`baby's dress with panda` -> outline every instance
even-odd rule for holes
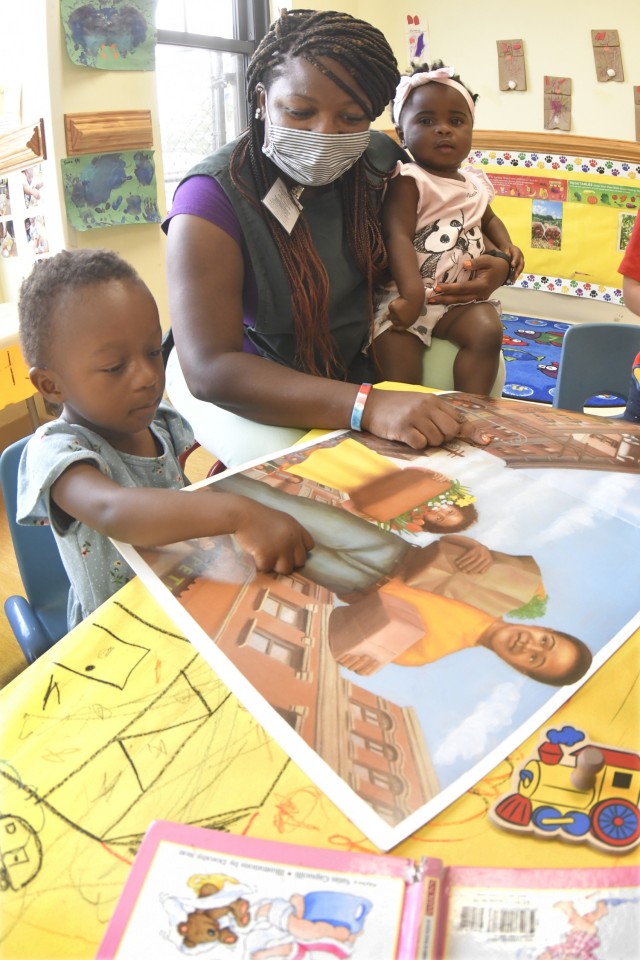
[[[409,329],[428,346],[431,341],[431,333],[438,320],[454,305],[428,304],[428,297],[437,283],[454,283],[468,279],[472,271],[463,267],[464,260],[473,260],[485,251],[481,228],[482,217],[495,196],[494,188],[484,172],[473,167],[460,168],[464,180],[456,180],[435,176],[415,163],[399,162],[392,176],[409,176],[415,180],[418,191],[416,232],[413,243],[425,286],[425,303],[422,313]],[[374,337],[393,325],[388,316],[388,304],[398,296],[397,285],[393,282],[383,288],[376,304]],[[490,300],[494,304],[501,313],[499,300]]]

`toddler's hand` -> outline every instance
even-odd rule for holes
[[[388,316],[395,329],[404,330],[412,326],[420,314],[420,307],[417,308],[409,302],[406,298],[399,297],[389,303],[388,310]]]
[[[525,264],[523,252],[518,247],[512,244],[507,244],[503,249],[504,253],[508,254],[511,259],[511,263],[512,267],[509,280],[509,283],[513,283],[522,272]]]
[[[234,534],[241,547],[252,555],[258,571],[285,574],[291,573],[296,567],[302,567],[306,561],[308,552],[314,545],[314,541],[310,534],[294,518],[283,512],[269,508],[253,501],[242,518]]]

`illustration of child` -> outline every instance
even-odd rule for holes
[[[162,901],[171,925],[181,938],[180,949],[191,956],[208,951],[219,944],[225,948],[234,947],[233,957],[239,955],[248,960],[268,960],[273,957],[295,960],[304,957],[310,960],[327,956],[346,958],[351,954],[356,939],[363,931],[365,920],[372,907],[370,900],[344,892],[315,891],[302,895],[294,893],[287,899],[257,897],[255,893],[233,878],[224,875],[206,876],[190,877],[189,885],[195,892],[195,897],[164,896]]]
[[[609,912],[606,903],[600,899],[592,911],[583,915],[578,914],[573,903],[569,901],[560,901],[553,906],[564,912],[569,922],[569,930],[561,942],[546,948],[536,960],[600,960],[596,952],[600,946],[600,939],[598,935],[597,922]]]
[[[357,938],[363,931],[365,919],[372,907],[371,901],[348,893],[324,890],[303,895],[294,894],[287,900],[279,898],[271,901],[263,901],[255,906],[255,925],[246,935],[247,949],[245,956],[251,960],[270,960],[277,957],[286,960],[323,960],[330,957],[347,958],[352,954]]]
[[[455,389],[488,396],[496,377],[503,334],[498,300],[459,302],[451,285],[472,278],[475,260],[485,253],[483,234],[496,248],[489,253],[505,260],[504,282],[512,281],[524,267],[523,253],[512,242],[506,227],[490,207],[495,191],[484,173],[471,167],[459,167],[470,153],[476,98],[460,80],[453,69],[438,61],[430,67],[424,63],[400,79],[393,105],[393,120],[402,145],[408,148],[415,162],[399,163],[388,185],[383,208],[383,229],[387,246],[392,280],[383,290],[376,311],[374,339],[371,349],[384,379],[421,384],[424,350],[434,336],[459,346],[453,369]]]

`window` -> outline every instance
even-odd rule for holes
[[[352,767],[353,772],[359,777],[361,782],[369,782],[383,790],[387,790],[397,797],[404,792],[404,784],[401,778],[396,775],[383,770],[378,770],[367,766],[361,763],[355,762]]]
[[[302,581],[294,576],[282,575],[278,575],[278,582],[284,584],[289,588],[304,594],[309,594],[309,585],[307,581]]]
[[[287,665],[295,671],[300,671],[303,666],[305,654],[304,648],[291,643],[256,626],[246,641],[246,645],[269,656],[275,660]]]
[[[351,699],[349,705],[352,718],[356,720],[361,720],[367,723],[378,726],[383,729],[389,730],[393,727],[393,722],[391,716],[378,708],[367,705]]]
[[[285,623],[303,630],[307,620],[307,611],[285,601],[273,594],[269,594],[264,599],[261,608],[264,612],[276,618]]]
[[[158,42],[156,50],[156,76],[166,202],[170,206],[175,188],[190,167],[239,134],[246,127],[247,115],[244,76],[247,62],[267,29],[269,21],[269,0],[158,0],[156,15]]]
[[[392,763],[398,759],[398,752],[395,746],[365,736],[355,731],[350,731],[350,738],[354,745],[363,750],[385,758]]]
[[[612,780],[612,786],[619,789],[627,790],[631,786],[632,778],[630,773],[619,771],[615,771]]]

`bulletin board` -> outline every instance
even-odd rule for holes
[[[619,266],[640,205],[640,143],[577,137],[497,131],[475,131],[469,163],[482,169],[493,183],[497,195],[491,207],[505,223],[514,242],[524,251],[526,267],[514,286],[623,304]]]

